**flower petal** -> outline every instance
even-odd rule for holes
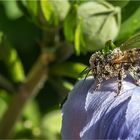
[[[95,91],[95,84],[93,78],[87,78],[85,82],[81,81],[78,83],[76,85],[69,95],[68,99],[63,106],[62,111],[63,115],[62,126],[62,138],[65,139],[127,139],[135,139],[140,137],[140,87],[136,86],[132,78],[129,76],[123,80],[123,88],[120,95],[116,96],[117,92],[117,79],[115,78],[108,80],[103,82],[101,88]]]

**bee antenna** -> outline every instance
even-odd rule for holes
[[[91,70],[91,68],[90,67],[86,67],[81,73],[82,75],[81,74],[81,78],[83,74],[84,75],[85,74],[86,74],[83,81],[84,82],[89,74],[89,73]]]
[[[78,77],[82,78],[82,77],[85,73],[86,75],[89,74],[89,73],[91,69],[90,67],[86,67],[79,75]]]

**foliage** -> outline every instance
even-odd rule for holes
[[[140,30],[139,18],[140,12],[140,2],[128,0],[124,2],[120,1],[114,2],[110,0],[55,0],[31,0],[33,1],[25,0],[14,0],[4,1],[0,1],[0,14],[1,12],[0,21],[0,101],[1,105],[0,114],[0,138],[30,138],[37,139],[41,138],[52,139],[56,139],[60,138],[60,133],[59,135],[61,121],[60,116],[59,104],[68,93],[75,83],[80,73],[88,64],[88,60],[91,54],[92,53],[104,47],[107,40],[113,40],[118,45],[126,40],[127,38]],[[110,49],[109,47],[104,48],[106,49]]]

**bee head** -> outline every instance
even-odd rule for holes
[[[98,64],[100,61],[101,63],[102,57],[101,52],[99,51],[97,52],[92,54],[92,55],[89,60],[89,65],[90,63],[91,68],[95,68]]]

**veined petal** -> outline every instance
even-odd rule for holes
[[[117,79],[113,78],[109,80],[103,82],[100,89],[95,91],[95,84],[93,78],[87,78],[85,82],[81,81],[76,85],[69,95],[68,99],[65,103],[62,109],[63,114],[62,127],[62,138],[65,139],[133,139],[140,138],[140,87],[136,86],[132,78],[129,76],[123,80],[123,87],[120,95],[116,96],[117,92]]]

